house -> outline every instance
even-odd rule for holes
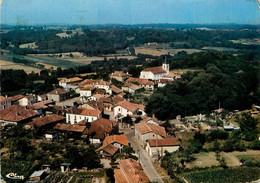
[[[8,98],[11,99],[11,103],[14,104],[19,103],[17,102],[25,96],[21,94],[17,94],[19,95],[16,95]]]
[[[114,171],[115,183],[146,183],[151,182],[147,176],[144,172],[142,166],[135,160],[131,158],[127,159],[123,159],[118,161],[119,166],[118,168],[120,169],[114,169]]]
[[[40,115],[44,113],[49,107],[48,106],[49,104],[53,104],[55,103],[51,100],[43,100],[45,101],[38,102],[31,105],[28,105],[27,108],[32,109]]]
[[[111,85],[112,94],[117,95],[123,92],[122,91],[120,88],[119,88],[113,85]]]
[[[99,101],[88,101],[84,104],[80,105],[80,108],[83,108],[95,110],[103,111],[103,103]]]
[[[79,86],[76,86],[84,79],[77,77],[72,77],[74,78],[69,78],[61,79],[59,82],[59,86],[60,86],[67,89],[75,89]]]
[[[97,101],[104,95],[99,94],[95,94],[91,96],[87,99],[90,101]]]
[[[30,175],[28,183],[36,183],[42,180],[43,180],[43,178],[45,175],[45,170],[40,170],[38,171],[34,171],[32,175]]]
[[[106,91],[106,93],[111,95],[112,93],[112,91],[110,87],[111,85],[111,83],[106,81],[100,80],[102,81],[99,81],[95,83],[94,82],[94,87],[97,88],[102,89]]]
[[[81,100],[86,100],[86,98],[92,96],[95,89],[92,85],[86,85],[83,87],[81,87],[79,91]]]
[[[155,83],[159,89],[159,87],[163,87],[167,85],[167,84],[172,82],[172,80],[162,79],[158,79],[160,80],[156,80]]]
[[[166,137],[166,133],[165,128],[160,126],[148,123],[137,123],[139,124],[135,124],[135,135],[138,140],[143,143],[147,142],[150,139],[161,139]]]
[[[57,123],[54,127],[53,129],[56,130],[64,132],[66,132],[74,134],[82,135],[82,134],[86,128],[86,126],[83,126],[74,124],[74,125],[62,123]]]
[[[29,96],[24,96],[23,98],[19,100],[19,105],[24,106],[33,105],[31,104],[37,103],[37,97],[33,95],[27,95]]]
[[[111,159],[112,159],[113,156],[118,152],[119,148],[114,146],[115,145],[109,144],[105,145],[104,145],[100,147],[96,150],[95,151],[100,154],[102,158]]]
[[[50,141],[52,141],[58,138],[58,136],[56,132],[49,131],[45,133],[45,138]]]
[[[48,99],[47,96],[47,94],[43,94],[41,95],[37,95],[37,101],[39,102],[44,101]]]
[[[118,132],[118,124],[114,121],[103,118],[98,118],[98,119],[92,122],[91,122],[90,126],[91,124],[90,128],[85,130],[84,133],[85,135],[89,135],[91,139],[98,139],[102,140],[108,135],[117,134]]]
[[[35,117],[38,115],[35,111],[31,109],[26,109],[28,108],[17,105],[12,105],[11,107],[4,109],[1,111],[0,112],[0,122],[2,125],[13,124],[21,124],[29,122]]]
[[[0,111],[6,108],[11,107],[12,103],[10,98],[7,98],[3,96],[0,96]]]
[[[140,78],[147,79],[156,80],[163,79],[164,74],[165,75],[168,75],[169,73],[170,67],[166,60],[166,59],[165,57],[165,62],[161,65],[163,66],[153,67],[147,68],[141,71]]]
[[[128,78],[132,76],[131,74],[126,73],[118,71],[117,71],[113,72],[113,73],[109,75],[111,79],[115,79],[119,81],[123,82]]]
[[[174,81],[174,80],[182,78],[181,77],[181,75],[172,73],[170,73],[161,77],[164,79]]]
[[[67,113],[66,116],[66,123],[69,123],[73,125],[74,124],[79,122],[83,120],[87,120],[87,122],[91,122],[95,120],[96,120],[101,117],[101,111],[97,110],[88,109],[82,108],[78,108],[72,111],[74,112],[71,113]]]
[[[120,152],[124,146],[128,146],[128,141],[127,136],[121,135],[112,135],[110,136],[106,136],[104,140],[103,141],[103,145],[106,145],[111,144],[118,148],[119,148]]]
[[[136,83],[141,86],[144,87],[145,90],[152,91],[154,90],[154,83],[153,81],[149,81],[148,79],[137,78],[131,77],[127,79],[126,82],[127,83]]]
[[[125,92],[127,92],[133,95],[144,90],[144,87],[131,83],[128,83],[122,86],[122,90]]]
[[[31,126],[31,129],[34,129],[34,127],[49,129],[53,128],[57,123],[65,121],[65,117],[59,115],[53,114],[52,115],[48,115],[44,117],[41,117],[35,118],[30,122],[27,124]]]
[[[125,116],[134,115],[139,115],[143,116],[147,113],[144,112],[144,105],[132,103],[127,101],[122,101],[122,102],[117,103],[113,110],[114,116],[116,118],[118,118],[120,116],[127,117]]]
[[[149,139],[147,144],[146,149],[147,152],[150,157],[160,157],[165,155],[165,151],[169,152],[170,153],[174,152],[178,150],[180,146],[180,143],[177,138],[167,138],[163,139]]]
[[[70,96],[70,92],[66,90],[61,88],[58,88],[53,90],[47,94],[48,98],[49,99],[50,99],[56,102],[60,102],[65,100],[69,98]]]
[[[59,166],[61,167],[61,171],[62,173],[67,172],[71,171],[70,170],[70,168],[71,164],[69,163],[63,163]]]
[[[161,124],[162,124],[158,119],[153,116],[154,117],[143,116],[141,121],[139,122],[142,123],[143,122],[153,124],[159,126]]]

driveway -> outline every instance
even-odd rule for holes
[[[139,158],[138,161],[142,166],[144,170],[144,171],[151,181],[152,182],[153,182],[163,183],[163,181],[155,169],[152,163],[152,161],[151,159],[146,152],[141,146],[139,142],[136,139],[134,135],[134,129],[125,129],[120,131],[125,133],[123,134],[126,135],[128,139],[128,141],[131,145],[135,151]]]

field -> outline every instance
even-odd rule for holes
[[[238,51],[238,50],[233,48],[219,47],[208,46],[201,48],[204,50],[210,50],[223,52],[224,51]]]
[[[249,151],[241,152],[237,151],[231,152],[221,152],[220,155],[221,158],[224,157],[227,164],[227,166],[232,167],[240,166],[241,164],[240,160],[242,156],[243,157],[252,158],[258,160],[258,161],[260,160],[260,156],[259,151],[255,150],[247,150]],[[208,167],[215,166],[219,166],[219,162],[216,159],[215,152],[200,152],[202,153],[195,154],[195,156],[196,160],[188,164],[187,163],[187,168],[202,167]]]
[[[19,45],[19,48],[28,48],[35,49],[39,47],[37,45],[36,47],[36,42],[31,42],[33,43],[28,43]]]
[[[260,38],[257,39],[257,38],[253,39],[245,39],[233,40],[229,40],[234,43],[238,43],[246,45],[252,45],[250,44],[256,45],[260,45]]]
[[[33,71],[39,73],[40,73],[41,69],[36,68],[34,67],[21,64],[15,63],[10,61],[0,60],[0,69],[22,69],[27,73],[31,73]]]
[[[260,168],[256,167],[255,168],[249,167],[242,167],[238,168],[224,169],[208,170],[197,172],[187,173],[183,174],[183,176],[188,182],[197,183],[225,183],[230,183],[245,182],[249,182],[258,180],[260,177]]]
[[[171,56],[172,54],[172,56],[176,54],[181,51],[185,51],[189,54],[193,54],[192,53],[203,51],[202,50],[196,49],[178,49],[166,48],[168,49],[163,48],[147,47],[135,47],[135,53],[138,54],[138,53],[142,54],[146,54],[155,56],[159,56],[164,55],[170,53]]]

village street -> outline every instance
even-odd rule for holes
[[[128,140],[128,141],[135,151],[139,158],[138,161],[141,165],[143,167],[144,171],[151,181],[152,182],[164,183],[163,182],[163,181],[155,169],[151,161],[152,161],[151,159],[146,152],[141,146],[139,142],[135,139],[134,133],[134,129],[124,129],[119,131],[122,132],[127,136]]]

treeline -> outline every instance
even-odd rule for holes
[[[177,59],[174,59],[170,61],[172,68],[192,68],[196,67],[202,70],[195,72],[188,72],[182,75],[182,78],[173,82],[166,87],[160,88],[152,94],[146,106],[146,112],[151,115],[154,114],[158,118],[162,120],[175,118],[178,115],[187,116],[202,113],[209,113],[213,110],[218,108],[219,104],[224,108],[228,110],[233,110],[237,109],[241,110],[250,108],[252,104],[256,104],[260,103],[260,97],[259,84],[257,80],[259,71],[259,65],[256,63],[249,63],[232,56],[217,52],[200,52]]]
[[[255,50],[260,48],[256,45],[247,45],[234,43],[229,40],[237,40],[242,38],[247,39],[252,39],[260,37],[260,33],[253,29],[243,30],[235,29],[231,31],[225,31],[218,29],[209,31],[196,29],[192,28],[188,29],[184,29],[176,28],[178,29],[158,28],[150,29],[143,27],[130,26],[122,27],[116,27],[110,27],[88,28],[82,28],[84,34],[75,34],[67,38],[60,38],[55,34],[63,32],[62,28],[57,30],[37,28],[21,30],[13,30],[1,35],[1,48],[10,50],[17,54],[40,53],[51,53],[70,52],[77,51],[85,53],[87,55],[99,55],[115,53],[119,50],[125,49],[129,47],[132,54],[134,54],[132,47],[137,46],[148,42],[167,43],[171,43],[172,48],[201,48],[205,46],[218,46],[234,48],[246,50]],[[28,43],[31,42],[35,42],[38,47],[37,50],[29,49],[23,49],[19,48],[20,44]]]

